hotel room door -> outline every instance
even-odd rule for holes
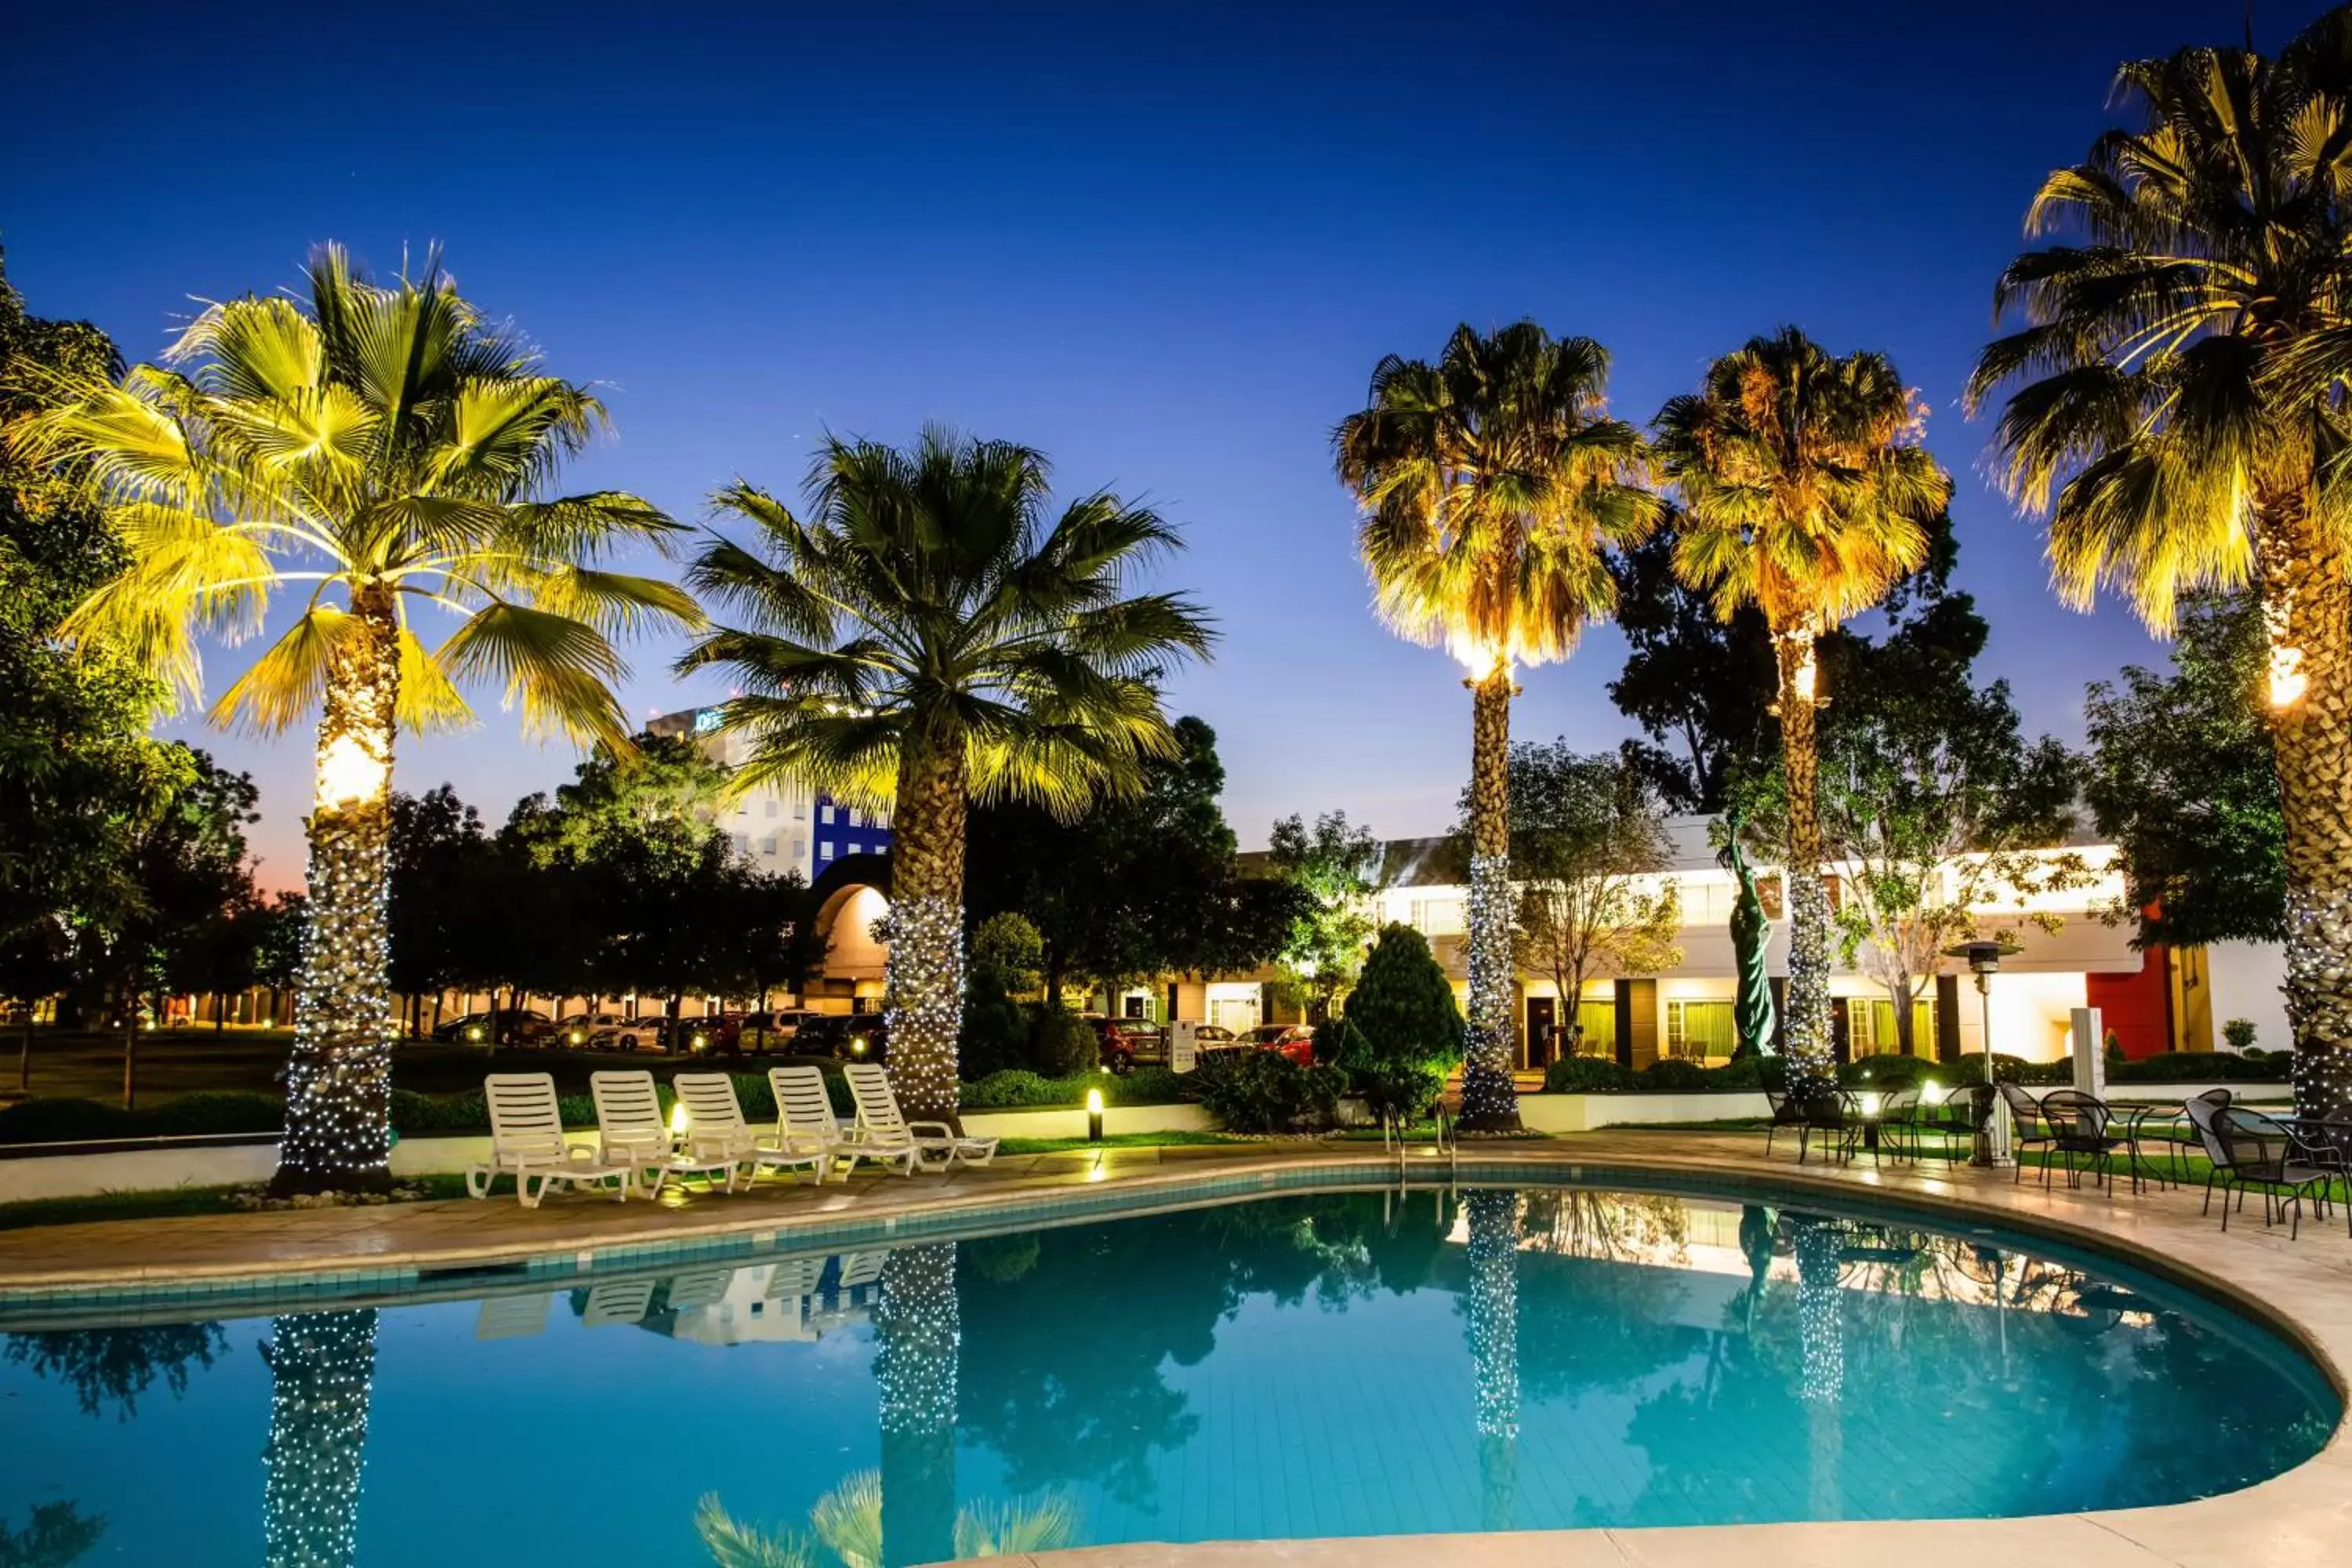
[[[1524,1066],[1530,1069],[1540,1070],[1547,1068],[1555,1052],[1556,999],[1549,997],[1529,997],[1527,1002],[1527,1021],[1523,1049]]]

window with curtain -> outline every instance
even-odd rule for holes
[[[1894,1054],[1901,1050],[1893,1002],[1885,997],[1855,997],[1847,1000],[1852,1055]],[[1929,1059],[1937,1056],[1936,1010],[1929,997],[1915,997],[1912,1008],[1914,1054]]]
[[[1580,1054],[1590,1056],[1614,1056],[1617,1045],[1616,1011],[1612,1001],[1582,1000],[1577,1006],[1577,1020],[1580,1027]]]
[[[1676,1001],[1669,1002],[1667,1011],[1667,1056],[1699,1060],[1726,1060],[1732,1055],[1738,1042],[1732,1001]]]

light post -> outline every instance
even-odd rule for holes
[[[2006,1104],[1998,1089],[1990,1017],[1990,978],[2000,970],[2001,957],[2020,950],[2014,945],[1995,939],[1962,943],[1944,951],[1944,955],[1967,961],[1979,994],[1985,1061],[1985,1085],[1988,1101],[1986,1113],[1977,1125],[1971,1165],[1996,1168],[2013,1166],[2011,1126]]]

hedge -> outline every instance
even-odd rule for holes
[[[1544,1093],[1691,1093],[1754,1091],[1763,1088],[1763,1066],[1779,1058],[1748,1058],[1719,1068],[1668,1058],[1637,1072],[1606,1058],[1570,1058],[1555,1061],[1547,1071]],[[2109,1065],[2106,1079],[2115,1085],[2285,1081],[2291,1075],[2291,1056],[2247,1058],[2226,1052],[2173,1053]],[[1897,1087],[1930,1078],[1947,1085],[1983,1081],[1984,1056],[1973,1053],[1948,1061],[1895,1055],[1874,1055],[1840,1065],[1838,1078],[1847,1087]],[[1995,1070],[1999,1079],[2035,1087],[2071,1085],[2072,1061],[2030,1062],[2004,1054],[1995,1054]]]
[[[1144,1067],[1124,1076],[1083,1072],[1055,1079],[1023,1069],[1005,1069],[961,1086],[960,1108],[968,1110],[1064,1108],[1084,1105],[1088,1090],[1101,1090],[1106,1105],[1149,1105],[1176,1103],[1190,1099],[1182,1077],[1165,1068]]]
[[[22,1143],[278,1131],[283,1127],[283,1101],[268,1095],[234,1092],[207,1092],[188,1095],[157,1107],[132,1111],[95,1100],[78,1099],[38,1099],[23,1101],[0,1110],[0,1142]]]

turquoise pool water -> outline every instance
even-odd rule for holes
[[[668,1268],[473,1300],[6,1332],[0,1352],[0,1563],[324,1565],[496,1563],[905,1564],[994,1547],[1488,1529],[2016,1514],[2176,1501],[2248,1485],[2310,1457],[2341,1414],[2316,1372],[2267,1332],[2156,1280],[2009,1239],[1942,1234],[1903,1221],[1667,1194],[1532,1188],[1394,1194],[1329,1192],[897,1249]],[[754,1532],[784,1556],[724,1558],[711,1541]]]

